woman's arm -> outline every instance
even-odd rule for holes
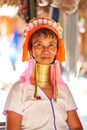
[[[70,129],[71,130],[83,130],[83,128],[77,113],[76,110],[74,110],[66,112],[68,113],[67,122]]]
[[[22,116],[14,112],[8,111],[6,114],[6,130],[21,130],[21,128]]]

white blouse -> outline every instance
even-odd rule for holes
[[[4,110],[4,113],[5,115],[7,110],[12,111],[17,113],[21,115],[22,115],[22,119],[21,130],[66,130],[67,122],[66,124],[67,116],[67,111],[69,111],[77,108],[76,107],[76,106],[73,98],[71,93],[69,89],[66,85],[58,88],[58,97],[57,101],[51,100],[47,97],[45,93],[38,87],[38,96],[42,97],[38,101],[34,96],[35,87],[32,85],[29,86],[25,83],[20,83],[20,81],[19,81],[14,84],[9,93],[7,98]]]

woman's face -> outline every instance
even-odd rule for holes
[[[55,34],[53,38],[52,35],[44,36],[44,34],[42,33],[40,33],[39,36],[37,34],[33,36],[32,41],[32,46],[31,53],[36,61],[40,63],[41,64],[46,64],[44,65],[49,64],[54,60],[57,50],[57,36],[56,38]]]

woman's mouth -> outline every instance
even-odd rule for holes
[[[47,60],[51,58],[49,57],[42,57],[43,60]]]

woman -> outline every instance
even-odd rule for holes
[[[25,42],[23,48],[23,61],[27,61],[28,59],[28,67],[25,71],[20,77],[20,80],[14,84],[10,91],[8,96],[7,99],[4,110],[4,114],[6,114],[6,130],[66,130],[67,125],[69,126],[70,130],[83,130],[82,126],[76,111],[77,108],[71,93],[69,89],[62,79],[59,66],[59,62],[61,62],[65,60],[65,55],[64,44],[62,38],[62,29],[59,23],[47,18],[36,18],[32,20],[31,20],[29,24],[26,27],[25,32],[24,30],[25,38]]]

